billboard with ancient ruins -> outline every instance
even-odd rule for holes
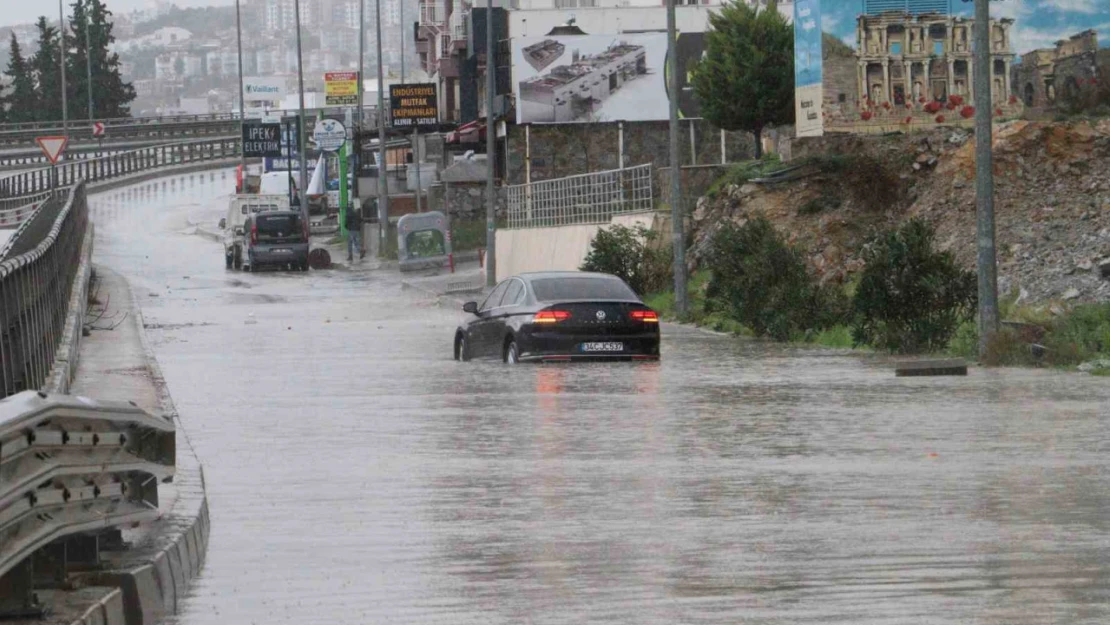
[[[512,70],[518,123],[550,123],[667,120],[669,115],[669,91],[664,79],[667,48],[666,34],[661,32],[598,35],[553,35],[512,38]],[[689,71],[704,52],[704,33],[682,33],[676,45],[680,71],[679,109],[682,117],[697,117],[697,105],[688,83]]]
[[[820,0],[821,48],[820,130],[807,132],[883,132],[943,125],[972,125],[974,116],[973,3],[960,0]],[[1110,0],[1063,2],[1056,0],[1003,0],[990,3],[990,86],[993,116],[998,120],[1096,109],[1110,95],[1104,80],[1110,79],[1110,50],[1099,39],[1099,27],[1110,28]],[[806,98],[808,111],[815,108],[812,95],[799,88],[796,96],[798,111]],[[812,49],[803,46],[795,51],[812,56]],[[816,4],[816,0],[803,0],[803,4]]]

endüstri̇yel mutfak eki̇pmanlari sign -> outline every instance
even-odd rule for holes
[[[413,129],[438,126],[438,107],[436,86],[433,82],[390,85],[390,111],[391,127],[396,128],[404,128]]]

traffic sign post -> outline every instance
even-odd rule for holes
[[[64,151],[68,141],[68,137],[64,136],[47,136],[43,137],[37,137],[35,140],[51,165],[51,188],[57,187],[57,175],[56,164],[59,158]]]
[[[102,138],[105,133],[105,123],[97,121],[93,123],[92,127],[92,131],[93,137],[98,138]]]

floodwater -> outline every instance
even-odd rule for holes
[[[889,362],[874,356],[773,346],[664,325],[663,361],[657,364],[511,367],[497,363],[457,363],[450,360],[452,330],[462,316],[400,287],[388,272],[232,273],[225,271],[219,245],[185,233],[187,216],[219,217],[233,177],[225,172],[188,175],[97,195],[90,200],[97,229],[96,258],[131,279],[174,400],[205,469],[212,522],[207,562],[174,624],[314,623],[630,623],[1061,624],[1110,622],[1110,381],[1047,371],[981,371],[964,378],[894,378]]]

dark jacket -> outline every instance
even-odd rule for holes
[[[360,230],[363,222],[360,212],[354,209],[347,209],[346,215],[345,226],[347,230]]]

